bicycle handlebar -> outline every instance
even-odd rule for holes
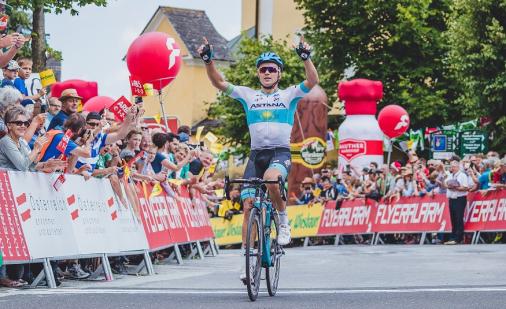
[[[228,176],[226,176],[225,179],[225,184],[224,188],[225,194],[227,200],[230,200],[229,190],[230,188],[230,184],[250,184],[256,187],[260,186],[264,184],[278,184],[282,199],[286,201],[285,183],[282,176],[278,176],[278,180],[264,180],[259,178],[243,179],[238,179],[230,180]]]

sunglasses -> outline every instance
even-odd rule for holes
[[[30,121],[12,121],[8,123],[13,124],[14,124],[19,127],[22,126],[29,127],[30,123]]]
[[[147,127],[141,127],[141,130],[144,131],[150,129]]]
[[[61,106],[56,104],[49,104],[50,107],[54,107],[61,108]]]
[[[100,125],[100,123],[92,122],[87,122],[87,126],[88,125],[92,127],[95,127],[99,125]]]
[[[274,67],[261,67],[260,69],[259,67],[259,72],[263,74],[267,73],[265,72],[273,73],[277,73],[278,71],[278,69]]]

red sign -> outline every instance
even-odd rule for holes
[[[356,199],[352,201],[344,201],[341,206],[340,209],[336,210],[336,202],[333,201],[326,203],[319,226],[318,235],[356,234],[372,233],[372,222],[376,214],[376,202],[369,199]]]
[[[113,112],[117,119],[121,122],[125,119],[129,109],[132,105],[133,104],[127,100],[124,96],[121,96],[117,101],[112,104],[109,108],[110,111]]]
[[[7,172],[0,172],[0,251],[2,252],[4,261],[26,261],[30,259],[29,253],[23,231],[21,225],[20,218],[25,221],[31,219],[31,210],[25,194],[19,196],[14,198],[9,178]],[[18,207],[16,208],[15,199],[17,202]]]
[[[146,96],[145,90],[142,83],[140,79],[136,78],[137,77],[130,76],[129,79],[130,79],[130,83],[131,91],[133,96]]]
[[[346,159],[348,162],[355,158],[364,155],[383,155],[383,141],[367,141],[350,139],[346,139],[339,142],[339,155]]]
[[[65,151],[67,147],[71,137],[73,136],[73,132],[69,129],[68,129],[56,147],[58,151],[59,151],[63,154],[65,154]]]
[[[506,230],[506,190],[500,190],[496,191],[489,191],[484,195],[480,192],[473,192],[468,195],[467,200],[468,201],[464,217],[464,226],[466,231],[502,231]]]
[[[9,17],[8,15],[5,15],[0,18],[0,31],[4,31],[7,28]]]
[[[53,188],[57,191],[59,191],[59,190],[63,184],[66,180],[65,176],[63,173],[59,175],[53,184]]]
[[[433,197],[401,197],[396,203],[388,203],[382,202],[377,205],[376,215],[373,219],[373,232],[443,232],[451,231],[451,222],[449,210],[448,199],[443,195],[436,195]]]

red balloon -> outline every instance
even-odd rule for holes
[[[181,53],[180,48],[173,38],[162,32],[149,32],[140,36],[132,42],[127,52],[126,61],[130,74],[140,79],[144,83],[152,83],[155,89],[160,90],[174,80],[180,70],[181,64]]]
[[[94,112],[101,112],[103,109],[108,108],[116,101],[114,99],[107,96],[98,96],[91,98],[83,107],[83,111]]]
[[[96,97],[98,94],[98,86],[96,82],[85,81],[83,80],[74,79],[56,83],[51,86],[51,97],[60,97],[63,90],[73,88],[71,89],[76,89],[79,96],[83,97],[83,104],[93,97]]]
[[[410,121],[409,115],[405,109],[398,105],[388,105],[383,108],[380,112],[378,116],[378,122],[380,127],[384,134],[390,138],[394,138],[400,136],[406,132],[409,127]]]

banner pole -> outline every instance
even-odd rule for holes
[[[169,128],[167,122],[166,116],[163,103],[162,94],[162,89],[160,89],[158,93],[159,93],[159,102],[161,109],[162,114],[164,123],[166,128],[167,132],[169,132]]]

